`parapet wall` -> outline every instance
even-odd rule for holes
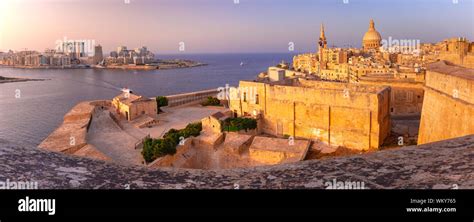
[[[438,59],[443,60],[449,61],[456,64],[461,65],[468,68],[474,68],[474,55],[472,54],[461,55],[457,53],[441,53],[438,57]]]
[[[390,110],[391,116],[421,115],[422,106],[424,97],[424,86],[423,82],[410,81],[403,79],[388,79],[387,77],[379,78],[360,77],[359,82],[361,84],[371,85],[386,86],[391,86],[390,106]]]
[[[166,96],[168,100],[168,106],[170,107],[182,105],[186,104],[197,103],[204,101],[207,97],[211,96],[215,97],[218,93],[218,89],[210,89],[212,90],[207,90],[188,93],[174,95]]]
[[[87,143],[87,135],[91,121],[95,112],[103,107],[110,106],[112,102],[109,100],[99,100],[95,101],[88,101],[82,102],[74,106],[64,117],[64,121],[57,129],[41,142],[38,148],[50,151],[78,155],[88,155],[94,158],[100,159],[102,160],[107,159],[104,155],[93,146]]]
[[[422,111],[418,141],[418,145],[467,135],[474,134],[474,70],[451,65],[442,61],[430,65],[427,72],[425,90],[425,96]]]
[[[474,189],[474,161],[474,135],[466,137],[418,146],[413,146],[397,149],[388,150],[362,155],[321,160],[312,160],[289,164],[251,168],[213,171],[177,169],[160,169],[152,170],[141,167],[128,167],[115,164],[40,150],[32,147],[19,147],[0,142],[0,181],[10,180],[33,181],[38,182],[39,189],[124,189],[128,183],[131,189],[234,189],[234,184],[238,184],[241,189],[325,189],[325,182],[336,180],[340,181],[363,182],[366,188],[373,189],[450,189],[456,186],[460,189]]]
[[[262,117],[262,132],[279,136],[288,135],[298,138],[303,138],[322,141],[330,145],[339,146],[360,150],[377,149],[383,142],[390,132],[390,87],[367,85],[359,84],[359,85],[302,80],[300,85],[275,85],[258,82],[240,81],[239,88],[245,88],[254,93],[254,97],[259,99],[251,99],[252,95],[248,94],[246,99],[239,98],[230,101],[231,110],[241,116],[252,115],[256,110]]]

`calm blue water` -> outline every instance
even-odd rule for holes
[[[77,103],[85,100],[110,99],[120,93],[119,89],[126,87],[130,88],[135,92],[150,97],[160,95],[167,95],[206,89],[217,88],[226,84],[237,85],[239,80],[253,79],[261,72],[283,60],[291,61],[293,54],[197,54],[193,55],[162,55],[157,57],[164,59],[171,59],[175,58],[196,60],[210,65],[185,69],[142,71],[120,70],[77,69],[73,70],[44,70],[0,68],[0,76],[51,79],[47,81],[36,81],[0,84],[0,139],[23,146],[36,146],[56,128],[62,121],[63,116]],[[14,97],[18,89],[20,93],[20,98]],[[241,62],[246,64],[240,67]]]

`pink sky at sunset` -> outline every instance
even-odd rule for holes
[[[0,0],[0,50],[20,50],[25,48],[43,51],[46,48],[54,48],[56,40],[65,38],[72,39],[90,39],[103,46],[105,52],[113,50],[120,45],[131,47],[147,46],[156,53],[178,53],[179,42],[185,42],[187,53],[214,52],[286,52],[289,42],[294,42],[296,51],[314,51],[321,21],[325,23],[329,44],[359,46],[363,34],[367,29],[369,19],[374,18],[378,29],[384,38],[389,35],[395,38],[419,38],[423,41],[438,41],[449,37],[464,36],[473,41],[473,16],[469,12],[473,5],[472,1],[467,1],[454,5],[449,1],[403,0],[395,5],[386,3],[395,1],[352,0],[346,5],[339,1],[275,0],[240,0],[240,4],[234,4],[233,0],[132,0],[128,5],[122,0]],[[427,14],[413,13],[418,10],[424,10]]]

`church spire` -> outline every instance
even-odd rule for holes
[[[324,30],[324,26],[321,22],[320,33],[320,39],[326,39]]]
[[[325,35],[324,29],[324,25],[321,23],[320,31],[320,35],[318,44],[320,48],[326,48],[327,46],[327,41]]]

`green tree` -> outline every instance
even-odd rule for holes
[[[206,106],[220,106],[221,104],[220,105],[220,100],[214,97],[209,96],[206,101],[202,102],[201,105]]]
[[[159,108],[161,107],[168,106],[168,101],[167,97],[163,96],[158,96],[156,97],[157,107],[157,112],[158,114],[163,111]]]
[[[193,136],[198,136],[202,130],[202,125],[199,121],[199,123],[194,123],[188,124],[185,128],[181,130],[171,129],[163,135],[163,139],[145,139],[142,154],[146,162],[151,162],[160,157],[167,155],[172,155],[176,153],[176,148],[180,141],[180,137],[187,138]]]

